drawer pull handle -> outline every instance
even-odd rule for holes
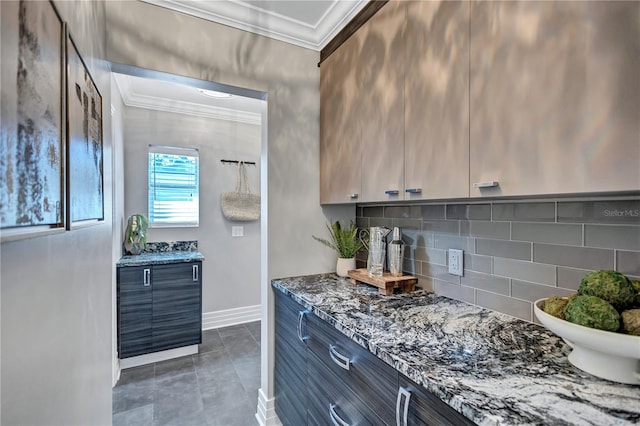
[[[150,278],[150,270],[151,269],[147,268],[143,270],[143,285],[146,286],[150,286],[151,283]]]
[[[333,345],[329,345],[329,349],[330,355],[332,359],[337,365],[346,370],[350,370],[350,359],[347,357],[341,354],[336,351],[336,347]]]
[[[298,315],[297,334],[300,341],[304,343],[309,337],[303,334],[303,320],[305,316],[306,315],[310,313],[309,309],[308,310],[300,311]]]
[[[329,411],[330,417],[332,421],[335,426],[351,426],[341,418],[339,416],[335,410],[336,406],[335,404],[330,404],[329,407]]]
[[[386,190],[385,193],[387,195],[397,195],[399,194],[399,190]]]
[[[410,189],[406,189],[405,192],[414,194],[418,194],[422,192],[422,189],[420,188],[408,188]]]
[[[495,187],[499,186],[499,183],[496,181],[490,181],[486,182],[479,182],[473,183],[473,187],[476,188],[488,188]]]
[[[411,392],[407,388],[399,387],[397,398],[396,407],[396,422],[397,426],[408,426],[408,412],[409,404],[411,396]],[[405,397],[404,408],[401,411],[401,408],[403,396]],[[403,411],[402,419],[402,423],[400,420],[400,412]]]
[[[192,265],[192,277],[194,282],[197,282],[199,279],[199,269],[198,265]]]
[[[358,193],[352,193],[351,195],[350,193],[350,198],[353,199],[357,199],[359,195]]]

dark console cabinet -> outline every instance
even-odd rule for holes
[[[118,289],[117,293],[118,307],[118,352],[121,359],[163,350],[201,343],[202,315],[202,261],[194,262],[122,267],[117,268]]]

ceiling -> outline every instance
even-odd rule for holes
[[[245,0],[141,0],[149,3],[166,8],[282,41],[303,47],[319,51],[367,4],[369,0],[259,0],[255,1]]]
[[[319,51],[367,4],[369,0],[182,0],[141,0],[148,3],[275,39],[303,47]],[[205,96],[192,86],[168,81],[114,73],[117,85],[126,106],[130,106],[234,121],[260,125],[264,101],[240,96],[218,99]]]

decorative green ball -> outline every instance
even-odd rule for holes
[[[602,330],[616,332],[620,327],[620,316],[616,309],[608,302],[596,296],[580,295],[569,301],[564,311],[565,319],[570,322],[588,327]]]
[[[617,310],[621,311],[633,305],[636,297],[636,292],[630,280],[624,275],[616,271],[610,270],[599,270],[587,274],[582,278],[578,292],[579,295],[584,295],[595,296],[604,300],[614,306]]]
[[[552,296],[546,300],[543,305],[543,311],[553,316],[561,319],[565,319],[564,310],[569,301],[568,299],[556,296]]]

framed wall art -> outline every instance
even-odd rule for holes
[[[104,220],[103,160],[102,98],[70,34],[66,41],[68,75],[67,76],[67,192],[68,196],[67,217],[67,225],[69,229],[81,225],[87,225]]]
[[[64,231],[65,227],[65,99],[64,82],[65,56],[64,51],[65,25],[53,4],[48,1],[18,1],[14,2],[0,2],[2,21],[0,43],[1,62],[0,93],[1,122],[0,149],[0,235],[3,242],[47,233]]]

